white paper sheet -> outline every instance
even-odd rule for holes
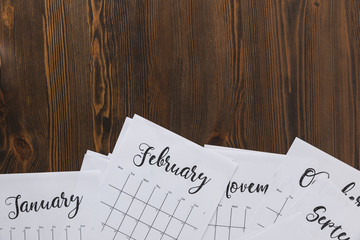
[[[44,239],[51,240],[57,239],[66,240],[82,240],[97,239],[94,219],[96,219],[88,207],[94,205],[94,187],[99,185],[99,176],[98,172],[61,172],[57,173],[6,174],[0,176],[0,184],[1,188],[0,199],[0,240],[40,240]]]
[[[209,148],[231,159],[239,165],[233,177],[229,182],[225,190],[225,196],[219,205],[202,240],[221,240],[226,239],[237,240],[245,234],[247,226],[247,222],[251,217],[252,213],[265,195],[271,188],[275,173],[285,158],[285,155],[276,154],[253,151],[247,151],[239,149],[221,147],[209,145],[205,145],[205,148]]]
[[[109,164],[110,160],[110,156],[105,155],[88,150],[84,156],[81,168],[80,172],[81,171],[97,170],[100,171],[102,174],[106,170]],[[104,177],[104,174],[101,175]]]
[[[360,239],[360,230],[359,226],[360,218],[360,210],[355,208],[331,181],[325,178],[318,178],[311,188],[307,188],[299,195],[291,206],[282,210],[281,215],[281,219],[274,224],[267,227],[261,231],[249,235],[241,240],[274,239],[304,239],[309,239],[309,237],[304,237],[304,233],[310,234],[312,239],[320,240],[339,239],[343,240]],[[288,216],[292,216],[297,213],[296,222],[287,220]]]
[[[307,179],[302,178],[305,172],[307,172],[308,166],[312,166],[316,165],[317,160],[310,158],[305,159],[286,156],[286,160],[282,164],[276,173],[274,181],[274,186],[271,190],[270,189],[257,208],[249,223],[247,234],[262,230],[262,229],[279,221],[284,216],[283,212],[290,208],[297,198],[309,187]],[[303,186],[300,185],[300,181]]]
[[[331,156],[298,138],[296,138],[292,145],[287,154],[289,156],[297,156],[303,158],[314,158],[318,160],[318,166],[309,166],[309,168],[313,168],[315,172],[311,174],[326,174],[330,176],[331,181],[343,191],[348,197],[354,205],[360,208],[360,171]]]
[[[154,239],[201,239],[212,216],[224,193],[225,188],[237,167],[232,161],[187,140],[140,117],[135,115],[122,141],[117,150],[113,152],[100,195],[100,203],[98,208],[102,226],[101,239],[145,239],[149,240]],[[177,176],[173,173],[178,167]]]
[[[218,206],[202,240],[209,239],[238,239],[246,233],[247,222],[253,212],[265,194],[271,187],[275,172],[285,158],[285,155],[268,153],[221,147],[209,145],[205,145],[205,147],[213,150],[225,156],[230,158],[239,165],[232,179],[224,190],[226,195]],[[105,155],[94,154],[88,151],[84,158],[83,166],[84,164],[88,170],[104,169],[109,163]]]
[[[323,152],[297,138],[291,147],[287,155],[287,159],[276,176],[276,191],[270,191],[261,203],[249,225],[249,232],[257,231],[280,220],[283,216],[284,211],[288,209],[307,188],[311,187],[314,182],[319,178],[329,178],[332,182],[346,193],[353,204],[354,208],[358,208],[360,200],[360,193],[357,184],[360,179],[359,171],[351,167]]]
[[[329,180],[325,178],[317,180],[314,185],[310,188],[299,197],[293,206],[288,210],[284,211],[284,215],[290,215],[296,212],[302,212],[302,220],[306,225],[306,229],[314,236],[316,240],[320,240],[337,239],[341,240],[360,239],[360,230],[359,226],[360,220],[360,209],[354,207],[344,194]]]
[[[304,223],[302,213],[298,213],[293,215],[285,219],[280,223],[275,224],[259,232],[245,238],[240,239],[242,240],[299,240],[319,240],[309,233],[308,226]]]

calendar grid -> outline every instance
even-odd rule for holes
[[[282,218],[282,214],[285,208],[288,204],[290,200],[293,200],[293,196],[292,195],[288,195],[285,199],[281,206],[279,210],[276,210],[274,207],[266,206],[266,209],[270,211],[271,213],[275,214],[275,216],[273,222],[274,223],[276,223],[281,216]],[[258,222],[256,225],[262,228],[265,228],[264,224]],[[280,194],[284,193],[279,189],[276,189],[276,192]]]
[[[216,209],[214,219],[215,217],[214,223],[212,223],[208,224],[208,227],[213,227],[214,229],[214,235],[213,239],[215,240],[219,239],[223,239],[223,236],[219,236],[218,231],[218,230],[222,228],[224,229],[228,229],[227,238],[229,240],[231,239],[233,230],[236,229],[240,229],[244,232],[245,232],[247,220],[247,211],[251,208],[247,207],[246,207],[244,211],[243,225],[241,226],[234,224],[233,216],[234,216],[233,210],[234,208],[238,208],[238,206],[232,206],[230,210],[228,222],[228,224],[219,224],[219,212],[222,208],[223,207],[220,203]]]
[[[117,191],[116,199],[113,204],[111,204],[100,200],[101,204],[109,208],[110,210],[104,222],[101,222],[103,232],[106,227],[114,231],[114,235],[111,239],[115,240],[118,234],[122,235],[130,239],[137,239],[134,235],[140,224],[147,227],[148,229],[144,238],[141,239],[146,240],[148,239],[152,230],[159,233],[162,240],[165,236],[173,240],[179,239],[185,228],[190,228],[197,231],[197,227],[189,223],[189,219],[193,212],[194,208],[199,207],[195,204],[191,205],[190,210],[186,216],[185,220],[183,220],[178,216],[176,216],[180,211],[182,204],[186,200],[183,198],[178,199],[176,205],[172,211],[167,211],[162,207],[169,201],[169,197],[172,192],[168,191],[162,199],[161,204],[159,207],[150,202],[154,197],[154,195],[164,194],[159,191],[160,187],[157,185],[153,187],[149,196],[145,199],[141,199],[145,197],[140,197],[141,193],[146,188],[145,184],[149,184],[149,180],[143,179],[135,185],[134,183],[130,183],[136,174],[132,173],[128,174],[124,183],[119,187],[112,184],[108,184],[109,189]],[[155,226],[155,222],[159,219],[159,213],[161,213],[168,217],[165,228],[161,229]],[[121,230],[126,218],[135,221],[135,224],[130,231],[132,231],[127,233]],[[141,210],[140,216],[138,217],[131,214],[130,210],[135,203],[140,203],[144,205]],[[144,222],[143,217],[146,209],[151,209],[155,212],[151,223]],[[120,198],[126,196],[131,199],[129,204],[126,209],[122,210],[116,205],[120,203]],[[170,228],[170,223],[177,222],[181,228],[176,234],[167,232]],[[115,226],[108,221],[115,212],[121,213],[121,217],[117,217],[118,224]],[[130,186],[132,189],[136,189],[135,193],[131,193],[125,189]]]
[[[267,209],[276,214],[276,216],[273,223],[276,223],[280,216],[282,216],[282,213],[289,200],[293,199],[294,198],[290,195],[287,197],[286,198],[279,211],[277,211],[270,207],[266,207]]]

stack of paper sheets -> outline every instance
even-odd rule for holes
[[[94,239],[109,240],[133,239],[140,240],[202,240],[261,240],[279,239],[354,240],[360,239],[360,172],[297,138],[286,155],[276,154],[206,145],[200,146],[161,127],[139,116],[135,115],[132,119],[127,118],[113,151],[107,156],[90,151],[85,154],[81,172],[42,173],[0,175],[0,240],[90,240]]]

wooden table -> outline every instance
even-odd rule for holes
[[[129,0],[96,1],[32,0],[0,0],[1,11],[0,26],[0,167],[1,173],[71,170],[79,170],[84,152],[89,149],[104,153],[111,152],[126,116],[137,113],[199,144],[206,143],[264,151],[286,153],[296,135],[358,169],[360,167],[360,0],[235,0],[157,0],[151,1]]]

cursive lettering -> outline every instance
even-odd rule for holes
[[[268,190],[269,186],[268,184],[264,185],[252,183],[248,184],[246,183],[242,183],[232,182],[230,181],[227,186],[226,192],[226,196],[229,200],[231,198],[231,194],[236,192],[239,191],[242,193],[248,191],[246,192],[253,193],[261,193],[266,194],[267,190]]]
[[[319,215],[322,213],[326,213],[327,209],[323,206],[318,206],[313,209],[313,213],[309,213],[306,217],[307,222],[316,222],[322,227],[319,229],[323,230],[327,228],[331,230],[330,234],[330,238],[336,238],[340,240],[350,240],[350,237],[347,237],[347,233],[345,232],[338,232],[342,230],[342,226],[340,225],[336,226],[336,225],[332,220],[328,220],[326,216]]]
[[[59,196],[52,199],[48,201],[44,200],[32,202],[26,201],[20,201],[22,197],[20,194],[16,196],[11,196],[6,199],[5,202],[6,205],[11,206],[13,205],[15,209],[9,212],[8,217],[13,220],[17,218],[21,213],[38,212],[41,210],[49,210],[53,208],[67,208],[71,207],[75,205],[68,214],[68,219],[72,219],[78,214],[79,208],[83,198],[78,196],[72,195],[70,197],[66,197],[64,191]]]
[[[299,185],[304,188],[308,187],[309,186],[314,183],[316,179],[315,178],[320,175],[323,174],[330,178],[330,174],[326,172],[322,171],[323,172],[316,172],[316,170],[312,168],[307,168],[304,173],[301,177],[299,181]]]
[[[197,168],[198,168],[197,164],[190,167],[180,167],[175,163],[170,163],[170,154],[169,156],[170,148],[166,146],[161,152],[158,157],[151,152],[156,149],[155,148],[145,143],[139,145],[140,154],[135,155],[133,159],[134,166],[141,167],[147,161],[149,165],[156,166],[160,168],[163,168],[165,172],[169,172],[175,175],[175,176],[179,176],[185,179],[189,179],[192,182],[199,182],[199,184],[193,187],[188,190],[189,194],[194,194],[200,191],[206,184],[210,182],[211,178],[207,177],[203,172],[198,173]]]

